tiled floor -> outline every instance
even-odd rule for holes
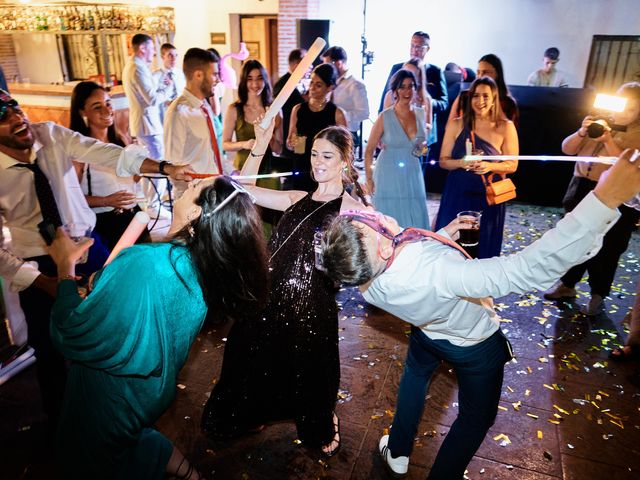
[[[575,304],[559,305],[541,300],[541,294],[513,295],[495,301],[502,309],[503,329],[517,352],[517,362],[507,364],[498,419],[469,466],[467,476],[473,479],[640,479],[640,393],[627,379],[637,365],[608,362],[607,349],[621,341],[621,321],[633,301],[633,293],[639,276],[640,238],[635,233],[631,246],[622,259],[605,314],[592,319],[577,313],[588,294],[588,286],[579,284],[580,296]],[[376,452],[377,440],[391,421],[407,343],[407,325],[381,311],[365,306],[356,290],[343,290],[340,295],[342,306],[340,321],[342,371],[340,399],[336,410],[341,419],[342,449],[336,457],[324,462],[317,453],[297,444],[294,425],[285,423],[270,426],[262,432],[225,444],[210,443],[199,431],[200,413],[218,373],[224,349],[225,329],[202,331],[180,376],[177,400],[156,425],[199,466],[205,478],[250,480],[267,479],[389,479]],[[33,368],[0,387],[1,478],[49,478],[50,462],[43,453],[41,421]],[[431,385],[409,469],[408,479],[425,479],[437,450],[457,413],[455,376],[443,365]],[[557,220],[558,210],[517,205],[509,205],[504,249],[508,252],[519,250]]]

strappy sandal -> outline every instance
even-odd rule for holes
[[[334,436],[329,444],[322,447],[321,450],[322,454],[327,458],[335,456],[340,450],[341,446],[340,423],[339,417],[334,413],[333,414]],[[324,447],[330,446],[334,443],[338,443],[333,449],[328,451],[324,450]]]
[[[625,362],[627,361],[640,359],[640,355],[637,347],[629,345],[625,345],[620,348],[614,348],[609,354],[609,359],[620,362]]]

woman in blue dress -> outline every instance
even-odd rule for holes
[[[426,199],[426,191],[419,159],[423,152],[430,125],[427,121],[424,108],[413,106],[416,92],[416,80],[412,72],[402,68],[391,79],[390,87],[395,100],[393,106],[383,111],[379,116],[372,129],[365,153],[365,165],[368,191],[372,195],[375,209],[396,219],[402,227],[414,227],[429,229],[429,223]],[[382,150],[377,159],[375,169],[372,168],[374,150],[382,140]]]
[[[476,78],[469,90],[470,102],[466,105],[462,116],[449,122],[446,129],[441,153],[440,166],[451,171],[447,178],[436,223],[436,231],[451,222],[460,211],[470,210],[482,212],[480,227],[480,239],[477,251],[477,258],[488,258],[500,255],[506,208],[504,203],[490,207],[486,201],[486,191],[483,176],[487,174],[507,174],[515,172],[518,164],[517,160],[498,162],[479,161],[467,163],[464,159],[467,141],[471,142],[472,148],[477,154],[492,155],[517,155],[519,151],[517,132],[512,121],[506,119],[501,108],[496,83],[489,77]]]

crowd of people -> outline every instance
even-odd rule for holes
[[[179,69],[177,48],[170,44],[160,46],[161,67],[152,73],[155,42],[145,34],[134,35],[122,78],[129,105],[129,132],[117,132],[109,91],[94,82],[80,81],[73,90],[69,129],[49,122],[32,124],[9,93],[0,90],[0,224],[11,231],[11,248],[0,248],[0,273],[19,294],[28,325],[29,341],[36,351],[38,380],[63,478],[202,478],[194,466],[153,425],[173,401],[178,374],[205,319],[220,322],[234,320],[226,344],[220,378],[204,408],[200,427],[210,438],[230,440],[276,421],[293,420],[301,442],[328,458],[341,449],[340,420],[335,410],[340,382],[336,294],[339,283],[359,286],[366,301],[413,325],[392,430],[380,440],[379,449],[387,467],[396,475],[405,475],[430,379],[443,360],[455,369],[459,385],[460,412],[437,455],[429,479],[460,479],[496,416],[505,363],[513,353],[499,327],[491,298],[556,284],[544,294],[549,300],[576,297],[575,285],[587,271],[592,296],[583,313],[593,316],[602,310],[620,258],[640,217],[639,211],[621,204],[640,192],[640,89],[639,83],[624,84],[618,92],[628,103],[613,121],[626,129],[588,136],[591,115],[561,145],[566,155],[620,157],[614,166],[578,161],[563,204],[567,213],[557,226],[520,253],[500,258],[506,206],[487,203],[486,184],[517,170],[519,108],[508,90],[501,60],[494,54],[483,55],[469,89],[450,99],[444,70],[426,62],[430,35],[416,31],[411,38],[409,59],[393,66],[380,100],[380,111],[364,149],[364,175],[354,168],[354,151],[362,150],[361,123],[370,116],[366,86],[349,72],[346,50],[333,45],[265,128],[259,123],[306,52],[298,48],[289,55],[289,72],[272,87],[268,71],[257,59],[245,60],[237,85],[237,101],[220,111],[220,55],[211,49],[188,48]],[[152,244],[148,230],[104,268],[105,260],[142,204],[154,217],[171,216],[172,222],[167,240]],[[436,219],[429,220],[422,160],[434,156],[449,173]],[[482,212],[476,262],[455,240],[472,225],[457,217],[460,211]],[[544,67],[529,79],[539,85],[566,85],[558,71],[559,49],[551,48],[544,53]],[[628,345],[611,353],[615,358],[630,358],[638,346],[639,314],[635,309]],[[76,223],[88,225],[92,237],[77,244],[64,228]],[[289,168],[297,173],[284,181],[255,180],[256,175]],[[511,155],[508,161],[465,160],[467,155]],[[162,201],[168,187],[176,202],[168,213]],[[265,230],[266,211],[279,211]],[[453,64],[447,71],[472,76]],[[199,174],[216,175],[206,180],[193,180]]]

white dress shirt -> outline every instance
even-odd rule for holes
[[[163,67],[153,72],[154,80],[158,86],[163,86],[166,78],[170,76],[172,83],[166,87],[166,94],[167,100],[163,103],[159,105],[159,110],[161,123],[164,123],[166,112],[171,102],[177,98],[183,91],[186,85],[186,80],[184,74],[181,70],[175,68],[171,69],[167,69]]]
[[[164,126],[164,145],[166,158],[176,165],[190,165],[196,173],[230,173],[234,167],[224,159],[220,159],[224,172],[219,172],[216,161],[210,133],[205,116],[201,109],[203,105],[208,111],[213,124],[214,114],[208,102],[193,95],[188,89],[184,89],[182,93],[169,107],[166,114]],[[180,197],[186,187],[186,182],[174,182],[176,189],[176,197]],[[218,144],[219,151],[222,155],[222,145]]]
[[[347,122],[347,127],[350,131],[355,132],[359,130],[361,122],[365,120],[369,117],[369,107],[366,88],[363,82],[357,79],[347,71],[343,76],[339,78],[332,94],[332,102],[344,110]]]
[[[36,141],[32,149],[31,162],[37,158],[39,167],[49,180],[61,218],[63,223],[84,223],[94,227],[96,219],[95,214],[87,204],[71,159],[81,162],[107,166],[115,169],[119,176],[131,176],[139,173],[147,151],[136,145],[124,148],[111,144],[105,144],[50,122],[30,124]],[[15,165],[21,163],[0,151],[0,246],[5,245],[1,227],[6,224],[11,234],[11,252],[0,248],[0,275],[10,281],[12,290],[19,291],[29,286],[40,273],[33,264],[23,262],[22,258],[47,255],[46,245],[36,226],[43,220],[35,189],[34,174],[29,170]]]
[[[84,164],[81,186],[84,195],[89,195],[101,197],[106,197],[119,191],[125,191],[133,194],[142,199],[143,195],[140,185],[134,181],[132,176],[125,177],[117,176],[113,168],[100,165],[92,165]],[[102,213],[114,210],[114,208],[109,206],[103,207],[91,207],[95,213]],[[134,208],[137,202],[135,200],[125,208],[129,209]],[[91,193],[89,193],[89,178],[91,182]]]
[[[148,65],[143,59],[133,56],[127,60],[123,69],[122,78],[123,85],[129,104],[129,121],[130,133],[133,137],[157,135],[162,135],[162,124],[160,118],[159,106],[168,100],[168,92],[164,84],[158,85]]]
[[[390,268],[374,280],[364,294],[365,300],[420,328],[431,339],[445,339],[458,346],[468,346],[478,344],[493,334],[499,327],[497,315],[484,297],[499,297],[512,293],[521,293],[534,289],[545,290],[572,266],[583,262],[597,253],[602,244],[602,238],[620,216],[619,212],[606,207],[591,191],[578,206],[540,239],[519,252],[511,255],[486,259],[467,260],[457,250],[433,240],[407,244],[399,251]]]

